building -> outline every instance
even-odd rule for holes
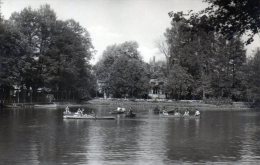
[[[153,99],[165,99],[166,97],[164,90],[165,80],[161,79],[151,79],[150,82],[150,88],[148,96]]]

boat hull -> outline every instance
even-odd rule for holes
[[[201,117],[199,116],[182,116],[168,115],[160,115],[160,117],[165,118],[177,118],[190,119],[198,119]]]
[[[126,114],[125,117],[128,118],[135,118],[136,116],[136,114]]]
[[[95,117],[90,115],[86,116],[78,116],[64,115],[63,118],[66,119],[81,119],[96,120],[115,120],[115,118],[113,117],[108,116],[100,117]]]

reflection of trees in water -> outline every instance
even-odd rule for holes
[[[81,120],[63,120],[62,115],[62,111],[55,111],[48,113],[42,119],[46,124],[43,130],[39,131],[40,145],[38,150],[40,157],[40,162],[53,164],[52,163],[58,164],[63,163],[68,163],[72,164],[76,162],[86,162],[86,158],[85,153],[86,153],[86,149],[85,145],[89,138],[88,132],[89,122]]]
[[[152,112],[143,118],[138,118],[133,120],[105,121],[67,120],[62,120],[62,111],[58,110],[28,110],[12,110],[2,112],[0,116],[0,159],[2,164],[15,164],[14,162],[26,164],[63,164],[61,163],[76,164],[82,163],[89,164],[100,164],[109,162],[133,164],[150,164],[178,163],[183,161],[198,162],[215,162],[219,161],[226,162],[241,162],[258,161],[260,153],[260,130],[258,126],[260,125],[260,118],[255,113],[237,112],[202,112],[202,119],[166,119],[155,116]]]
[[[71,141],[78,141],[79,134],[86,137],[86,134],[81,132],[77,128],[79,127],[84,128],[84,123],[83,125],[72,121],[68,122],[63,121],[62,116],[62,112],[60,111],[43,109],[39,110],[33,109],[21,109],[17,110],[12,110],[8,118],[5,123],[1,123],[2,120],[0,120],[0,125],[5,125],[6,130],[0,134],[0,155],[1,163],[8,164],[13,164],[17,163],[26,164],[60,164],[64,162],[70,163],[76,162],[80,162],[86,157],[81,155],[75,155],[71,156],[72,153],[84,152],[84,145],[76,145]],[[5,159],[8,162],[1,161]],[[3,130],[1,127],[0,131]],[[4,159],[1,157],[4,156]]]
[[[138,132],[139,125],[141,124],[140,122],[133,120],[118,120],[115,124],[115,122],[111,123],[110,121],[111,127],[105,129],[104,135],[104,144],[105,142],[104,151],[102,152],[106,153],[104,157],[104,160],[109,161],[117,161],[123,162],[131,160],[135,160],[137,155],[134,151],[138,150],[138,146],[137,141],[139,139]]]
[[[237,124],[241,122],[239,117],[236,114],[228,112],[224,113],[218,112],[209,112],[203,114],[202,118],[198,120],[190,119],[176,121],[168,123],[169,133],[167,138],[168,148],[167,154],[169,160],[179,160],[195,162],[202,161],[202,162],[219,161],[232,161],[239,160],[241,157],[240,149],[241,150],[241,139],[240,135],[243,134],[239,124]]]
[[[145,162],[144,164],[163,164],[166,159],[165,153],[167,149],[167,147],[165,144],[165,137],[168,133],[167,131],[167,127],[165,124],[165,120],[161,118],[159,119],[154,117],[153,112],[149,113],[148,119],[144,125],[141,125],[138,132],[140,137],[138,141],[138,145],[140,149],[138,152],[139,152],[139,163],[137,164],[143,164],[143,162]]]
[[[241,147],[242,145],[241,154],[243,155],[241,161],[249,161],[253,159],[257,160],[257,158],[259,162],[260,156],[260,143],[258,142],[260,138],[260,130],[259,126],[260,116],[256,118],[255,116],[251,116],[250,118],[245,118],[245,121],[242,123],[244,123],[242,127],[243,127],[242,142]]]
[[[0,119],[0,156],[1,164],[9,164],[22,163],[26,160],[27,164],[36,164],[39,157],[37,153],[37,148],[38,144],[37,143],[36,138],[32,133],[41,128],[42,127],[36,125],[37,121],[29,118],[29,116],[36,116],[36,113],[32,110],[25,111],[24,109],[13,109],[11,110],[5,111],[1,114]]]

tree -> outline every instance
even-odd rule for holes
[[[170,47],[166,40],[166,38],[162,38],[162,39],[156,41],[156,45],[160,52],[161,53],[165,56],[166,60],[166,71],[169,72],[170,66]]]
[[[210,74],[213,52],[214,34],[210,28],[206,23],[207,17],[203,17],[199,19],[195,20],[190,20],[185,18],[182,12],[179,13],[175,13],[171,22],[172,26],[170,29],[167,29],[165,35],[170,48],[170,62],[172,67],[177,64],[183,67],[187,68],[187,72],[194,78],[193,91],[192,93],[196,95],[202,95],[202,98],[205,99],[206,95],[210,93],[210,82],[208,81]]]
[[[19,65],[19,64],[23,59],[23,58],[27,53],[26,45],[23,41],[22,37],[19,32],[11,26],[5,21],[6,22],[0,22],[0,86],[1,90],[2,100],[9,96],[10,90],[14,87],[12,86],[17,85],[21,83],[21,75],[19,71],[20,70]]]
[[[174,65],[172,69],[171,69],[167,78],[166,86],[166,90],[167,90],[169,95],[173,98],[177,99],[181,99],[185,97],[188,94],[189,90],[192,86],[193,80],[192,76],[188,73],[186,69],[177,64],[175,65]]]
[[[91,82],[92,76],[90,72],[91,68],[88,62],[92,55],[91,49],[93,48],[88,32],[83,28],[78,23],[73,20],[64,21],[58,21],[54,32],[52,38],[49,48],[44,56],[40,56],[39,61],[43,67],[43,71],[44,81],[45,86],[50,88],[58,94],[66,93],[66,95],[72,91],[76,92],[76,95],[80,98],[84,97],[89,95],[88,91],[91,89],[93,83]]]
[[[244,34],[248,34],[247,44],[252,43],[254,35],[259,33],[260,23],[260,0],[204,0],[210,5],[207,8],[197,13],[188,13],[193,18],[204,17],[202,16],[206,15],[210,18],[208,23],[213,27],[216,31],[221,33],[229,39],[231,39],[235,36],[240,36]],[[172,16],[175,14],[171,11],[170,14]]]
[[[67,98],[83,98],[88,96],[94,80],[89,62],[92,56],[92,52],[93,46],[88,31],[82,27],[79,23],[73,20],[69,20],[65,21],[57,20],[55,12],[51,9],[49,5],[44,5],[39,8],[40,9],[34,10],[28,7],[19,12],[13,13],[9,20],[9,24],[18,31],[23,41],[25,50],[28,50],[18,62],[19,69],[19,73],[21,76],[21,83],[19,86],[33,89],[34,94],[38,88],[48,89],[48,92],[55,93],[56,98],[66,99]]]
[[[148,71],[145,64],[142,60],[140,55],[137,49],[139,45],[135,42],[127,42],[117,45],[109,46],[104,52],[101,60],[97,63],[96,68],[96,72],[98,79],[104,81],[105,85],[103,89],[110,93],[115,97],[127,97],[125,96],[134,97],[141,97],[147,93],[149,81],[148,76]]]
[[[260,50],[258,49],[255,55],[252,59],[249,60],[248,65],[248,70],[247,74],[248,76],[248,80],[251,80],[248,82],[249,88],[248,86],[249,92],[249,99],[259,103],[260,101],[260,85],[259,87],[260,81]]]
[[[213,70],[212,85],[214,89],[215,96],[218,97],[229,97],[235,100],[244,100],[243,93],[245,90],[245,83],[244,85],[245,73],[244,68],[246,64],[246,55],[243,44],[239,38],[236,38],[232,40],[228,41],[224,38],[220,36],[217,41],[215,45],[215,55],[213,65]]]
[[[49,46],[51,41],[50,41],[53,34],[57,19],[56,20],[56,15],[54,11],[50,8],[50,5],[45,4],[47,5],[42,5],[38,10],[34,10],[30,7],[25,8],[20,12],[15,12],[11,15],[10,20],[11,23],[17,28],[18,28],[21,33],[28,44],[28,45],[32,52],[31,56],[37,56],[41,55],[45,53]]]
[[[19,32],[19,34],[23,40],[24,46],[28,51],[18,63],[19,67],[19,71],[21,76],[21,84],[17,84],[22,88],[26,87],[26,89],[32,88],[34,96],[37,92],[36,90],[40,87],[44,87],[42,69],[41,65],[38,60],[40,56],[46,55],[44,54],[49,48],[51,37],[52,37],[56,20],[56,16],[55,12],[51,9],[49,5],[42,5],[39,10],[34,10],[30,7],[24,8],[21,12],[17,12],[13,13],[8,21],[11,26]]]
[[[232,98],[235,100],[243,99],[243,91],[245,86],[242,82],[245,76],[242,70],[246,60],[244,46],[239,37],[235,37],[231,40],[227,40],[220,34],[216,33],[212,27],[208,23],[211,19],[205,16],[199,17],[191,17],[187,19],[181,11],[172,15],[172,27],[166,30],[165,34],[170,48],[170,53],[171,65],[173,66],[177,64],[182,67],[187,68],[187,72],[193,77],[194,82],[190,89],[193,96],[197,96],[204,99],[208,97],[223,97]]]

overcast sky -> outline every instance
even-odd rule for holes
[[[94,64],[100,57],[104,49],[109,45],[131,40],[139,42],[139,50],[145,61],[148,62],[154,55],[158,61],[164,57],[160,54],[156,46],[155,42],[161,38],[166,28],[170,26],[170,19],[167,13],[170,11],[184,11],[193,10],[197,11],[204,8],[208,5],[200,0],[2,0],[2,13],[7,20],[13,12],[20,11],[25,7],[30,6],[33,8],[39,8],[40,5],[49,3],[56,13],[58,18],[64,20],[72,18],[77,21],[88,30],[91,36],[93,44],[97,52],[92,61]],[[258,36],[256,41],[250,45],[249,55],[252,51],[252,47],[256,47],[260,41]]]

